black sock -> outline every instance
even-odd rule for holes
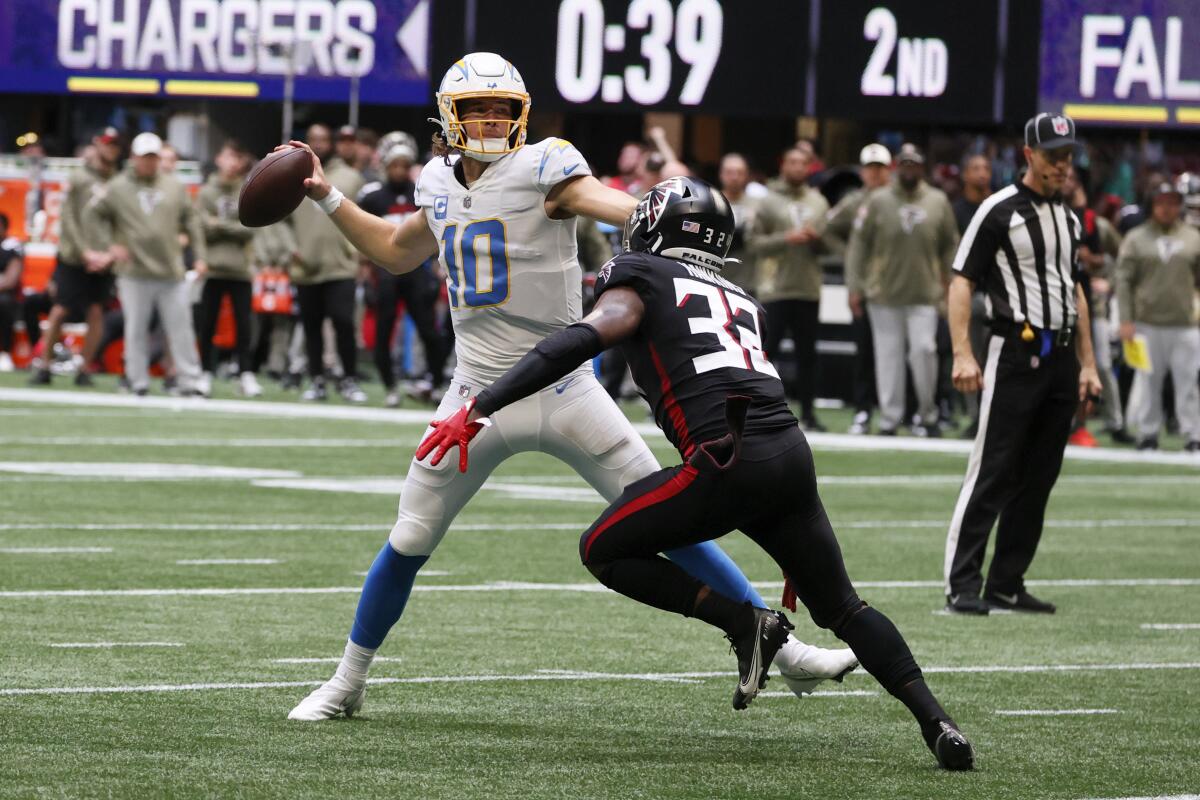
[[[753,607],[748,603],[740,604],[703,584],[698,592],[690,615],[721,629],[732,638],[744,633],[754,622]]]
[[[906,642],[890,620],[880,612],[865,604],[836,630],[835,634],[851,647],[863,666],[891,694],[904,703],[920,724],[924,733],[935,728],[937,719],[950,719],[928,688]]]
[[[922,677],[918,677],[891,693],[903,702],[917,720],[927,744],[932,748],[933,744],[940,732],[938,721],[943,720],[952,721],[933,695]]]

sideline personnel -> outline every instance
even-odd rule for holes
[[[1053,613],[1056,607],[1027,593],[1023,580],[1042,534],[1046,502],[1058,475],[1077,404],[1098,397],[1101,387],[1095,366],[1088,315],[1077,258],[1081,234],[1079,223],[1059,194],[1071,168],[1076,129],[1071,118],[1040,113],[1026,123],[1024,154],[1029,167],[1020,181],[990,196],[978,209],[964,235],[953,265],[954,274],[949,294],[949,318],[954,350],[953,383],[962,392],[982,391],[979,427],[948,533],[944,565],[948,611],[986,615],[991,608]],[[970,346],[971,295],[977,284],[985,291],[992,319],[985,370],[981,371]],[[999,516],[996,545],[983,598],[981,568],[988,537]]]

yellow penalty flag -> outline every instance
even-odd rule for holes
[[[1136,336],[1131,340],[1123,342],[1123,356],[1126,364],[1139,371],[1148,372],[1152,371],[1152,366],[1145,336]]]

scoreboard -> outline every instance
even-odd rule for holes
[[[847,0],[529,0],[516,12],[509,3],[477,3],[474,49],[498,51],[520,68],[538,108],[556,110],[579,107],[690,111],[757,116],[818,115],[898,122],[936,120],[954,123],[994,123],[1002,119],[1006,15],[1008,6],[1003,0],[885,0],[873,2]]]

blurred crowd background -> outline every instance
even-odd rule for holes
[[[0,7],[0,329],[0,369],[2,382],[148,394],[292,396],[311,402],[428,404],[443,386],[454,360],[444,278],[436,260],[399,279],[361,260],[311,202],[278,225],[249,231],[237,222],[236,198],[249,169],[282,140],[304,139],[319,153],[334,184],[373,213],[397,222],[413,212],[413,185],[429,155],[434,93],[444,72],[465,52],[493,50],[512,62],[532,96],[529,141],[555,136],[572,141],[603,180],[635,196],[672,175],[695,174],[722,187],[737,213],[738,234],[727,276],[753,292],[770,311],[765,341],[808,430],[934,436],[970,436],[979,399],[954,392],[945,311],[946,284],[957,243],[981,202],[1022,175],[1024,122],[1039,111],[1070,114],[1080,126],[1069,197],[1085,236],[1080,252],[1105,390],[1096,418],[1078,421],[1075,443],[1200,449],[1197,226],[1200,222],[1200,50],[1186,47],[1200,29],[1200,4],[1163,0],[888,0],[876,3],[764,2],[747,11],[733,0],[530,0],[520,6],[464,0],[308,0],[304,3],[197,3],[11,0]],[[581,220],[578,253],[586,274],[596,271],[618,246],[616,230]],[[596,365],[614,397],[633,390],[618,353],[607,353]],[[983,295],[973,311],[976,347],[988,336]]]
[[[366,402],[373,383],[387,406],[434,401],[453,365],[453,340],[441,267],[434,258],[410,275],[396,277],[358,257],[326,218],[306,201],[289,219],[264,229],[246,229],[237,221],[237,196],[256,157],[234,138],[222,141],[208,161],[180,160],[177,150],[155,132],[105,127],[67,153],[49,151],[38,131],[22,133],[3,162],[6,185],[25,188],[19,233],[6,209],[0,220],[0,371],[25,370],[33,385],[94,385],[96,374],[114,373],[120,391],[210,396],[215,382],[228,381],[244,396],[256,397],[269,380],[309,401]],[[694,173],[722,187],[736,212],[738,231],[726,276],[753,292],[769,311],[764,347],[777,363],[807,429],[822,432],[821,408],[841,405],[855,411],[849,433],[972,436],[979,401],[952,389],[944,293],[957,243],[976,209],[993,191],[1018,179],[1024,166],[1018,138],[943,133],[918,145],[889,135],[864,143],[850,163],[833,162],[814,139],[800,138],[773,154],[727,152],[709,163],[684,156],[665,128],[650,125],[642,136],[586,153],[602,181],[637,196],[667,177]],[[1073,442],[1094,445],[1096,434],[1151,449],[1162,435],[1180,435],[1185,446],[1200,441],[1193,419],[1175,414],[1197,390],[1198,368],[1168,354],[1140,370],[1125,362],[1125,346],[1144,324],[1195,328],[1200,256],[1185,235],[1153,266],[1135,242],[1200,227],[1200,152],[1169,153],[1147,142],[1081,144],[1067,193],[1085,234],[1079,260],[1085,272],[1105,390],[1098,422],[1089,430],[1081,418]],[[425,134],[313,122],[303,132],[333,182],[371,212],[397,222],[415,211],[412,188],[429,153]],[[581,219],[577,239],[586,282],[619,247],[619,230]],[[619,354],[609,352],[596,365],[613,397],[633,391]],[[926,323],[896,326],[890,308],[927,306]],[[979,346],[987,335],[982,297],[975,315]]]

